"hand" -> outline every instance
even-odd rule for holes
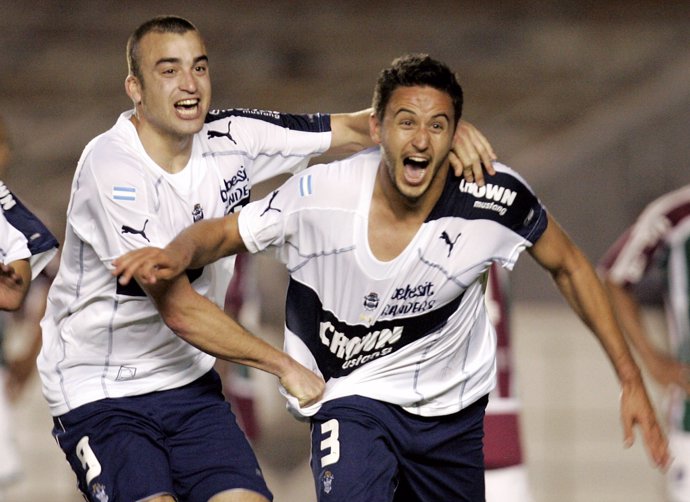
[[[152,247],[145,247],[127,253],[118,258],[113,261],[114,269],[111,274],[116,277],[121,285],[127,285],[133,277],[143,284],[153,285],[159,280],[166,280],[174,278],[183,272],[186,268],[186,264],[181,257],[173,255],[164,249]]]
[[[483,134],[471,124],[461,119],[454,137],[453,146],[449,158],[454,170],[456,176],[463,176],[468,183],[475,182],[480,186],[484,186],[484,175],[482,167],[486,168],[488,174],[493,175],[496,173],[491,162],[497,158],[490,144]]]
[[[10,264],[0,263],[0,310],[6,310],[13,311],[19,309],[28,291],[31,278],[31,269],[28,260],[16,260]]]
[[[286,391],[297,399],[301,408],[307,407],[318,402],[322,395],[325,388],[325,383],[323,379],[312,371],[303,366],[295,361],[280,379],[280,383],[284,387]]]
[[[652,460],[657,467],[663,470],[667,469],[671,460],[666,436],[659,426],[656,416],[643,384],[641,376],[633,381],[624,383],[622,387],[621,402],[621,416],[624,432],[625,447],[630,447],[634,442],[633,426],[639,426],[646,448]]]

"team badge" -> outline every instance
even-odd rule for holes
[[[328,470],[323,473],[322,477],[322,481],[323,489],[326,494],[329,494],[332,490],[332,486],[334,478],[333,474],[329,471]]]
[[[108,502],[109,498],[105,491],[105,486],[99,483],[95,483],[92,487],[91,490],[95,498],[100,502]]]
[[[204,218],[203,209],[199,203],[195,203],[192,213],[193,219],[194,222],[198,222]]]
[[[377,293],[371,292],[364,297],[363,304],[364,308],[369,311],[373,310],[377,308],[379,304],[379,297]]]

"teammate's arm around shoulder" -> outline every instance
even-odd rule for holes
[[[667,468],[670,459],[666,437],[660,427],[643,382],[639,368],[633,358],[617,321],[603,285],[600,281],[593,266],[580,249],[576,246],[553,218],[549,217],[547,229],[530,250],[534,259],[551,274],[560,291],[573,309],[600,341],[618,377],[622,389],[621,400],[621,417],[624,430],[624,439],[626,447],[632,445],[634,438],[633,427],[639,425],[647,449],[654,463],[661,468]]]

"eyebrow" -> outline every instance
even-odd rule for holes
[[[182,60],[179,58],[171,57],[169,58],[162,58],[157,61],[154,66],[159,66],[159,65],[168,63],[173,64],[179,64]],[[208,56],[204,54],[196,57],[193,61],[193,65],[197,64],[200,62],[208,62]]]
[[[409,113],[413,115],[417,115],[417,113],[412,110],[405,108],[399,108],[394,114],[394,116],[397,116],[402,113]],[[442,112],[432,116],[435,119],[441,117],[445,118],[446,120],[450,122],[450,118],[446,113]]]

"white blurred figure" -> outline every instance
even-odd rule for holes
[[[486,493],[486,502],[533,502],[522,446],[520,423],[520,403],[516,393],[511,344],[511,321],[510,312],[509,271],[494,264],[491,268],[488,276],[486,297],[488,312],[497,334],[497,385],[490,395],[484,422],[485,433],[484,442]]]

